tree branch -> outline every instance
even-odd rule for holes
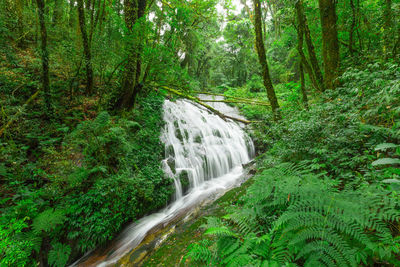
[[[224,119],[224,120],[229,119],[240,122],[246,124],[252,123],[250,121],[243,119],[232,117],[228,115],[223,114],[219,111],[208,105],[202,102],[199,98],[188,95],[185,94],[177,90],[170,88],[166,86],[159,86],[167,91],[174,94],[192,101],[204,107],[213,113]]]

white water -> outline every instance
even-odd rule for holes
[[[164,120],[166,124],[161,136],[166,148],[166,157],[162,162],[163,169],[168,176],[174,179],[174,184],[176,189],[174,202],[163,210],[145,217],[130,226],[122,232],[113,248],[113,252],[108,255],[105,261],[93,264],[99,266],[108,266],[114,264],[127,253],[139,245],[149,231],[160,224],[166,225],[173,219],[184,211],[189,210],[213,195],[223,192],[237,184],[243,173],[242,164],[248,163],[254,155],[254,145],[249,137],[237,123],[230,120],[225,120],[201,107],[186,100],[178,100],[174,102],[166,100],[164,104]],[[223,103],[213,103],[212,106],[225,114],[236,117],[240,117],[235,109]],[[181,181],[180,177],[186,177],[186,183]],[[200,97],[205,100],[205,95]]]

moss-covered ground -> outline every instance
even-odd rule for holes
[[[252,180],[250,179],[238,187],[234,188],[227,192],[213,203],[202,207],[195,217],[177,226],[174,232],[155,250],[142,262],[142,266],[150,267],[153,266],[195,266],[189,261],[184,258],[189,245],[202,239],[204,230],[200,226],[206,222],[205,218],[209,216],[221,216],[225,214],[225,209],[230,206],[236,205],[237,202],[252,182]]]

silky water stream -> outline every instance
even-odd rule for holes
[[[77,266],[111,266],[115,264],[123,257],[136,248],[150,232],[154,232],[154,228],[161,228],[166,226],[206,200],[212,196],[224,192],[238,184],[244,172],[243,165],[249,162],[254,155],[254,144],[241,125],[231,120],[225,120],[196,104],[186,100],[178,100],[174,102],[166,100],[163,107],[165,126],[160,137],[166,148],[166,157],[162,162],[162,166],[166,174],[174,180],[175,191],[174,200],[170,205],[158,212],[147,216],[130,225],[118,236],[109,249],[101,254],[94,252],[89,253],[72,265]],[[234,117],[241,118],[236,109],[219,102],[214,102],[210,105],[224,114]],[[204,95],[200,95],[200,98],[210,100]],[[220,97],[213,97],[213,99],[223,99]]]

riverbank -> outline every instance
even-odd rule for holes
[[[253,182],[251,178],[249,178],[241,185],[228,191],[214,202],[208,205],[202,207],[190,218],[185,220],[180,224],[172,228],[168,233],[168,235],[161,245],[143,257],[141,261],[137,263],[140,266],[146,266],[150,267],[161,266],[186,266],[190,263],[184,257],[187,252],[187,247],[191,244],[199,241],[203,239],[204,230],[201,226],[206,223],[206,217],[211,216],[223,216],[225,209],[231,206],[235,206],[241,197],[245,194],[247,189]]]

